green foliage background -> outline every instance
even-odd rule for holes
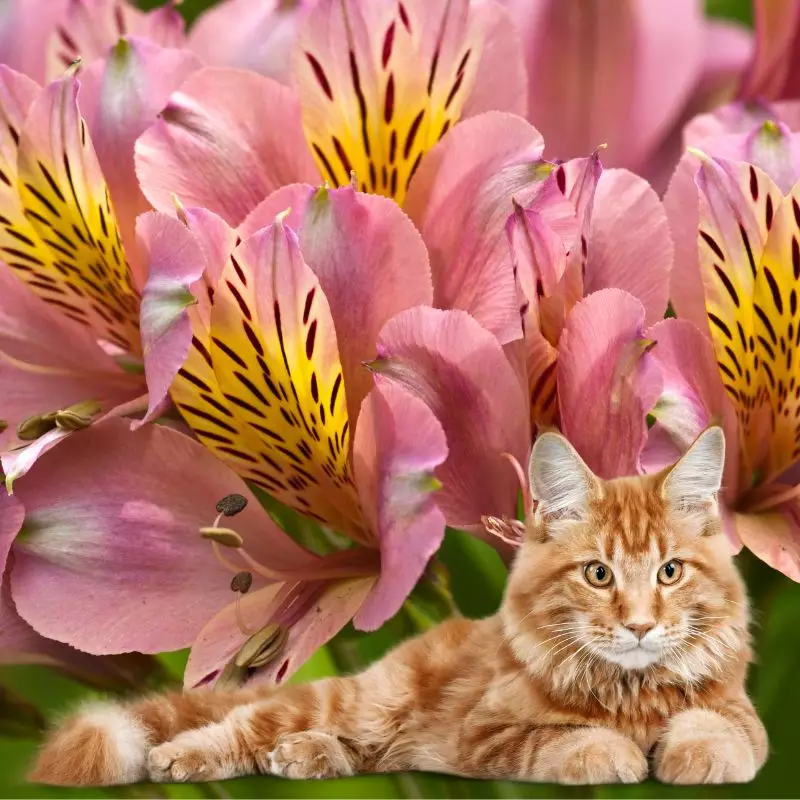
[[[39,798],[163,797],[167,798],[268,797],[327,798],[382,798],[405,797],[463,798],[592,797],[603,798],[718,797],[800,797],[796,757],[800,684],[800,587],[744,553],[739,559],[755,606],[754,640],[758,661],[750,675],[750,692],[769,731],[772,751],[770,759],[754,783],[746,786],[674,788],[651,783],[629,787],[572,788],[519,783],[470,781],[427,774],[369,776],[321,782],[292,782],[274,778],[245,779],[206,785],[172,786],[143,786],[91,791],[69,791],[27,784],[23,777],[37,747],[36,727],[96,693],[48,669],[36,667],[0,667],[0,686],[9,691],[5,701],[0,696],[0,797]],[[454,600],[462,614],[476,618],[493,612],[499,605],[507,573],[493,549],[460,532],[449,531],[438,559],[449,579]],[[314,656],[292,680],[308,680],[349,671],[381,656],[392,644],[432,623],[438,615],[429,598],[417,592],[411,604],[375,634],[363,635],[349,628]],[[751,24],[751,0],[706,0],[709,14]],[[187,655],[184,651],[159,656],[167,675],[178,684]],[[190,22],[214,0],[185,0],[179,8]],[[13,714],[3,715],[3,702],[17,703]],[[141,7],[160,5],[159,0],[141,0]]]

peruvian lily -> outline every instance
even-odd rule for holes
[[[58,78],[79,58],[84,65],[106,57],[110,49],[123,37],[132,36],[141,37],[163,47],[181,47],[184,41],[183,20],[172,2],[150,12],[142,12],[125,0],[4,0],[0,9],[0,62],[40,83],[47,83]]]
[[[120,41],[107,60],[92,65],[83,73],[80,111],[78,105],[78,80],[68,76],[42,89],[29,78],[0,65],[0,111],[4,123],[0,143],[0,378],[5,389],[0,407],[5,433],[0,435],[2,449],[36,439],[31,447],[6,454],[2,462],[8,484],[30,467],[37,454],[102,413],[118,408],[131,412],[146,392],[141,366],[142,347],[139,332],[139,295],[146,276],[146,265],[138,258],[133,228],[135,216],[147,207],[136,183],[133,168],[133,140],[152,121],[169,94],[199,63],[193,56],[134,39]]]
[[[56,641],[44,638],[33,630],[18,614],[10,593],[8,576],[15,557],[14,541],[22,529],[24,518],[24,509],[19,500],[11,497],[0,488],[0,664],[37,664],[56,668],[80,680],[102,689],[124,688],[128,689],[142,685],[151,666],[149,660],[135,654],[101,658],[92,656]]]
[[[299,182],[316,184],[323,180],[336,187],[354,182],[362,190],[390,196],[402,204],[425,153],[460,120],[490,109],[520,113],[525,111],[526,80],[519,39],[509,16],[493,2],[409,0],[365,3],[354,0],[317,0],[302,18],[292,60],[292,72],[297,92],[250,72],[208,68],[194,75],[175,93],[160,119],[137,143],[136,167],[145,196],[159,210],[172,213],[174,193],[185,206],[205,207],[235,226],[269,194],[284,185]]]
[[[695,204],[687,203],[682,218],[673,215],[673,229],[683,225],[694,233],[698,256],[695,261],[705,307],[680,309],[685,320],[667,320],[652,337],[658,342],[652,353],[664,371],[664,394],[653,412],[658,422],[652,431],[646,460],[656,469],[689,443],[693,435],[715,417],[725,424],[728,442],[724,498],[728,512],[728,533],[737,549],[744,545],[763,560],[794,579],[800,581],[800,472],[800,389],[798,293],[800,285],[800,185],[785,188],[753,164],[698,154]],[[784,135],[768,130],[759,135]]]
[[[397,385],[373,386],[362,362],[373,358],[376,333],[395,312],[431,300],[430,274],[424,246],[413,226],[392,201],[352,191],[295,186],[269,199],[256,213],[272,221],[265,226],[255,216],[236,232],[206,210],[181,209],[180,220],[153,212],[140,218],[139,232],[149,257],[150,277],[143,296],[142,324],[152,408],[167,390],[201,444],[158,424],[130,434],[117,419],[100,423],[43,458],[19,484],[18,493],[28,513],[28,529],[12,574],[12,592],[20,612],[39,632],[61,638],[88,652],[155,651],[195,644],[186,681],[191,685],[214,679],[227,664],[226,680],[262,663],[264,647],[281,648],[281,658],[265,666],[267,677],[280,681],[352,617],[363,630],[377,627],[398,610],[443,538],[445,521],[433,494],[439,484],[434,475],[449,455],[444,433],[429,407]],[[296,544],[259,508],[244,480],[265,490],[286,505],[349,538],[356,546],[320,559]],[[247,509],[229,523],[210,519],[209,499],[232,496],[248,499]],[[109,617],[109,599],[129,591],[140,599]],[[98,570],[121,576],[98,590]],[[90,453],[73,482],[80,453]],[[236,589],[247,596],[231,601],[231,578]],[[274,215],[291,200],[291,215]],[[182,611],[164,615],[169,603]]]
[[[741,74],[752,53],[750,33],[730,23],[705,19],[701,0],[503,0],[521,30],[529,78],[528,117],[545,135],[552,158],[570,159],[592,151],[602,143],[609,144],[604,159],[609,166],[625,166],[649,178],[659,188],[664,184],[680,154],[680,129],[687,118],[735,96]]]

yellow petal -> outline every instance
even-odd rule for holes
[[[75,321],[93,329],[97,336],[130,353],[141,354],[138,326],[139,297],[132,284],[109,194],[76,100],[77,86],[72,79],[66,78],[47,87],[30,105],[22,130],[14,126],[0,151],[0,169],[5,177],[0,188],[0,253],[5,261],[39,296]],[[0,103],[0,110],[9,125],[13,117],[20,125],[20,112],[6,95]]]
[[[227,264],[213,293],[209,330],[204,330],[199,312],[191,308],[194,338],[189,357],[173,386],[172,397],[199,439],[243,476],[254,482],[291,507],[359,539],[362,521],[350,467],[350,434],[346,399],[335,331],[328,303],[316,277],[302,259],[295,235],[279,221],[240,244]]]
[[[361,190],[375,192],[403,201],[411,178],[424,155],[458,119],[473,84],[480,56],[481,35],[470,12],[469,0],[434,1],[414,0],[392,3],[335,0],[312,7],[301,32],[295,55],[295,70],[298,80],[306,137],[323,177],[336,187],[350,182],[351,169]]]

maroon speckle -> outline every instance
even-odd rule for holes
[[[395,24],[393,21],[386,32],[384,39],[382,51],[382,65],[385,70],[392,53],[395,29]]]
[[[325,73],[319,61],[310,53],[306,51],[305,55],[314,73],[316,79],[322,89],[329,99],[333,101],[333,94],[332,89]]]
[[[280,683],[285,676],[288,669],[289,663],[288,659],[283,662],[276,675],[276,683]]]

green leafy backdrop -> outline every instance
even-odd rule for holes
[[[171,786],[142,786],[90,791],[69,791],[27,784],[23,777],[36,749],[38,736],[43,724],[76,704],[98,695],[75,682],[40,667],[0,667],[0,797],[38,798],[139,797],[198,798],[290,797],[331,798],[451,797],[455,798],[590,797],[604,798],[679,797],[798,797],[797,738],[800,702],[800,587],[745,554],[739,560],[755,604],[754,639],[758,661],[750,675],[750,691],[770,734],[771,758],[754,783],[744,786],[681,789],[652,783],[628,787],[574,788],[505,782],[470,781],[429,774],[370,776],[319,782],[293,782],[272,778],[254,778],[207,785]],[[374,634],[364,635],[348,628],[314,656],[292,680],[302,681],[345,672],[379,657],[396,642],[428,626],[446,612],[440,598],[418,588],[402,612]],[[450,530],[437,562],[460,612],[475,618],[492,613],[500,602],[507,572],[492,548],[464,534]],[[709,14],[751,23],[751,0],[707,0]],[[165,681],[179,682],[187,654],[183,652],[160,655]],[[179,8],[190,22],[214,0],[185,0]],[[142,0],[143,8],[158,5],[158,0]]]

